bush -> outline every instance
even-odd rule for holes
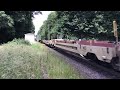
[[[17,38],[14,39],[10,42],[7,43],[14,43],[20,45],[20,44],[31,45],[29,41],[22,39],[15,39]]]

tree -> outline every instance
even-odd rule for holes
[[[12,36],[13,38],[15,34],[14,25],[13,27],[14,23],[14,22],[12,18],[8,15],[6,15],[4,11],[0,11],[0,43],[6,42],[7,40],[11,40],[12,38]]]
[[[51,38],[51,34],[55,37],[53,38],[57,38],[56,35],[62,35],[63,38],[74,39],[79,39],[79,38],[83,39],[83,38],[87,39],[91,39],[108,40],[113,40],[115,39],[113,33],[113,27],[112,23],[114,19],[116,19],[118,24],[118,35],[120,32],[120,28],[119,30],[120,22],[120,11],[57,11],[53,13],[52,13],[49,15],[47,21],[46,19],[46,23],[43,24],[44,28],[44,30],[42,26],[42,31],[46,31],[48,35],[47,34],[47,38]],[[45,24],[47,25],[44,25]]]
[[[39,11],[5,11],[6,14],[10,15],[13,19],[15,23],[14,25],[16,33],[15,36],[17,38],[23,38],[25,33],[27,33],[34,32],[32,33],[36,32],[34,30],[33,22],[32,21],[32,17],[33,19],[35,14],[40,14],[38,13],[43,14]]]
[[[39,11],[0,11],[0,25],[1,23],[0,28],[0,34],[1,34],[0,36],[2,41],[0,42],[5,42],[6,40],[6,42],[15,38],[24,38],[24,34],[28,33],[32,33],[36,32],[34,30],[35,28],[33,24],[32,19],[33,19],[35,14],[40,14],[38,13],[43,14]]]
[[[38,33],[39,37],[40,35],[42,39],[48,39],[48,40],[53,38],[55,36],[52,34],[56,33],[53,31],[56,29],[54,29],[56,21],[56,15],[57,17],[56,12],[51,12],[48,16],[47,20],[45,21],[44,22],[40,29]]]

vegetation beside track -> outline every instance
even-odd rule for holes
[[[47,79],[45,78],[52,79],[78,79],[82,78],[70,65],[65,63],[62,59],[51,52],[42,44],[37,43],[35,44],[30,45],[29,43],[19,39],[20,40],[14,40],[11,42],[6,43],[8,44],[2,44],[4,45],[0,46],[0,78],[3,79]]]

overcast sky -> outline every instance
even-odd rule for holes
[[[33,20],[33,22],[35,26],[35,33],[36,35],[38,31],[45,20],[47,20],[48,15],[53,11],[40,11],[42,12],[42,16],[41,14],[33,16],[35,17]]]

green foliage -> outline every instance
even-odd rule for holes
[[[39,33],[37,34],[47,39],[54,38],[59,38],[59,36],[66,39],[66,38],[71,39],[84,39],[82,38],[89,39],[93,39],[91,38],[102,40],[113,40],[115,39],[113,33],[113,26],[112,24],[114,19],[116,19],[118,24],[118,33],[120,36],[120,28],[119,30],[120,22],[120,11],[55,11],[57,12],[52,12],[48,17],[48,18],[40,29]]]
[[[15,38],[23,38],[25,33],[27,33],[34,32],[34,28],[32,20],[33,15],[33,11],[5,11],[6,14],[10,15],[13,19],[15,23],[14,25],[16,33],[15,34]]]
[[[13,19],[8,15],[4,13],[6,12],[3,11],[0,11],[0,43],[6,42],[7,40],[11,40],[14,36],[15,34],[14,23]]]
[[[9,44],[11,43],[14,44],[12,43],[19,45],[23,44],[26,45],[31,45],[29,41],[22,39],[15,39],[17,38],[13,39],[12,41],[8,42]]]
[[[5,42],[10,41],[15,38],[24,38],[24,34],[29,33],[34,33],[35,28],[32,21],[32,18],[34,18],[34,15],[39,14],[39,13],[42,14],[40,11],[0,11],[0,43],[1,43]]]
[[[14,23],[13,19],[8,15],[6,15],[4,11],[0,11],[0,29],[3,28],[9,28],[13,27]]]
[[[56,25],[55,26],[56,22],[57,18],[56,20],[57,16],[56,12],[51,12],[53,13],[49,13],[51,14],[49,15],[47,20],[45,21],[44,22],[40,29],[40,31],[38,33],[39,36],[41,36],[41,39],[49,39],[53,38],[53,35],[51,35],[56,33],[56,29],[54,29]]]

